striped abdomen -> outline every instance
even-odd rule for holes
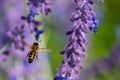
[[[31,63],[32,63],[36,55],[35,52],[31,51],[28,56],[28,62]]]

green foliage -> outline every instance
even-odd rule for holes
[[[91,53],[90,55],[94,60],[104,56],[107,56],[109,51],[114,43],[115,43],[116,39],[116,30],[115,32],[116,26],[120,17],[120,10],[118,10],[118,7],[120,7],[120,1],[118,0],[114,1],[112,0],[108,0],[110,1],[105,1],[105,5],[106,4],[104,7],[106,8],[105,14],[104,12],[105,15],[103,16],[105,16],[103,21],[102,23],[100,22],[101,24],[99,28],[98,33],[94,34],[92,35],[94,35],[92,41],[89,42],[93,45],[90,45],[90,49]]]
[[[58,67],[61,65],[63,56],[60,54],[60,51],[64,48],[65,44],[65,40],[66,41],[64,37],[61,33],[61,30],[57,27],[59,26],[55,24],[57,23],[53,23],[55,22],[51,16],[49,16],[51,18],[48,18],[48,16],[46,17],[43,18],[44,26],[46,30],[45,29],[45,34],[47,41],[47,47],[51,49],[51,53],[49,54],[50,58],[50,62],[52,69],[53,75],[55,75]]]

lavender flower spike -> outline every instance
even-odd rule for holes
[[[51,8],[50,10],[52,3],[48,0],[29,0],[28,5],[30,5],[30,6],[38,8],[41,12],[46,14],[47,16],[50,11],[51,13]]]
[[[38,27],[42,25],[42,22],[38,21],[35,20],[35,17],[40,14],[38,14],[39,10],[40,12],[46,14],[44,15],[48,15],[49,12],[51,12],[51,8],[52,4],[49,0],[28,0],[29,11],[27,12],[29,12],[27,16],[21,16],[21,19],[27,22],[28,25],[31,33],[35,32],[36,33],[35,36],[36,41],[38,41],[39,36],[40,32],[38,28]],[[42,29],[41,31],[43,31]]]
[[[72,13],[71,18],[70,16],[70,20],[74,23],[71,29],[67,33],[66,31],[66,35],[70,36],[69,41],[69,42],[65,47],[63,51],[61,51],[61,53],[64,57],[64,59],[61,66],[58,68],[58,72],[55,77],[54,80],[80,80],[80,72],[83,67],[82,64],[82,58],[83,60],[86,56],[86,53],[85,53],[88,42],[87,37],[86,38],[88,30],[90,30],[95,33],[96,31],[97,33],[98,25],[98,21],[95,17],[95,13],[92,10],[93,1],[91,0],[73,0],[76,2],[77,6],[76,11]]]

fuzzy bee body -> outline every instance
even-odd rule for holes
[[[30,50],[27,55],[28,63],[32,63],[36,57],[37,60],[38,58],[38,51],[41,50],[44,52],[50,52],[50,50],[46,48],[39,48],[39,46],[38,42],[34,42],[31,47]]]
[[[31,63],[32,63],[35,58],[36,54],[37,53],[30,52],[28,56],[28,62]]]
[[[27,55],[29,64],[30,63],[32,63],[35,58],[35,56],[38,60],[38,56],[39,44],[36,42],[34,42],[33,45],[32,45],[30,50],[28,54]]]

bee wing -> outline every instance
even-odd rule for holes
[[[36,58],[38,62],[38,54],[36,54]]]
[[[39,52],[43,53],[48,52],[46,53],[51,52],[51,50],[46,48],[39,48]]]

